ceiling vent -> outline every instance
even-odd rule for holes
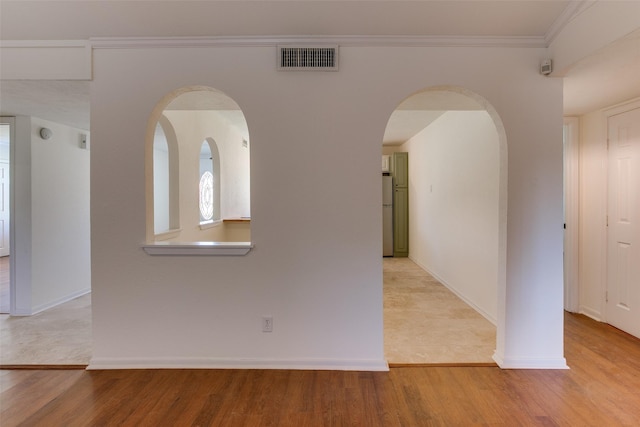
[[[338,71],[338,46],[278,46],[278,69],[292,71]]]

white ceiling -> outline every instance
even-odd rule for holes
[[[249,133],[245,117],[239,105],[231,98],[222,92],[209,88],[206,90],[190,91],[181,94],[169,103],[164,111],[183,111],[187,110],[196,111],[214,111],[238,130],[245,140],[249,141]]]
[[[16,81],[0,80],[0,115],[10,116],[19,115],[27,115],[67,125],[76,128],[85,130],[89,129],[90,106],[89,101],[89,82],[73,81]]]
[[[476,101],[464,95],[449,91],[425,91],[411,96],[401,103],[392,114],[388,122],[383,140],[383,145],[399,145],[405,142],[429,125],[447,111],[456,110],[478,110],[483,108]]]
[[[51,0],[40,1],[2,0],[0,19],[0,40],[88,39],[94,37],[218,36],[356,35],[522,37],[547,41],[567,17],[562,11],[576,5],[568,1],[551,0],[515,1],[455,0],[433,1],[356,0],[352,1],[324,0],[251,1],[243,0],[219,1],[165,1],[161,0],[117,1],[79,0],[62,2]],[[640,30],[575,65],[564,78],[565,115],[577,115],[640,96]],[[0,115],[30,115],[85,130],[89,130],[89,83],[65,81],[0,81]],[[396,144],[412,136],[445,111],[453,109],[474,109],[478,106],[460,104],[464,99],[451,99],[431,92],[428,97],[412,98],[393,112],[384,141]],[[229,120],[239,123],[241,112],[218,99],[200,100],[196,98],[186,98],[170,107],[174,109],[194,108],[224,110]]]
[[[640,30],[637,30],[627,36],[613,43],[578,63],[574,65],[564,79],[564,114],[568,116],[576,116],[640,96]]]
[[[2,0],[2,11],[0,37],[4,40],[75,40],[93,37],[226,36],[341,35],[394,35],[523,36],[544,36],[570,2],[565,0],[519,0],[515,1],[493,0],[418,0],[408,1],[386,0],[284,0],[167,1],[163,0],[121,1],[81,0],[69,1],[40,1]]]

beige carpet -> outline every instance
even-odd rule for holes
[[[408,258],[384,258],[384,325],[385,355],[389,364],[481,364],[494,362],[492,358],[495,348],[496,329],[494,325],[469,306]]]

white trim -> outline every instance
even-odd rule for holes
[[[12,316],[29,316],[34,315],[64,303],[68,302],[77,298],[85,295],[91,293],[91,288],[87,288],[82,290],[74,292],[63,297],[57,299],[51,302],[34,307],[31,311],[28,312],[20,310],[10,314]]]
[[[519,358],[503,359],[496,354],[492,357],[501,369],[560,369],[565,370],[569,368],[564,357],[556,359]]]
[[[549,46],[563,30],[566,26],[571,21],[585,10],[595,4],[595,0],[574,0],[569,3],[547,31],[544,37],[546,45]]]
[[[385,360],[355,359],[263,359],[241,358],[235,359],[194,357],[160,358],[102,358],[98,357],[91,360],[86,370],[138,369],[269,369],[292,370],[321,370],[344,371],[388,371],[389,367]]]
[[[282,44],[330,44],[344,46],[367,46],[388,47],[397,46],[436,47],[490,47],[543,48],[547,47],[544,37],[523,36],[519,37],[461,36],[344,36],[253,36],[181,37],[102,37],[90,38],[90,44],[95,49],[152,48],[183,47],[245,47],[276,46]]]
[[[85,48],[90,47],[89,42],[85,40],[4,40],[0,42],[0,48],[50,48]]]
[[[212,220],[201,222],[200,221],[199,226],[200,230],[204,230],[216,227],[222,224],[224,222],[220,219],[215,219],[217,220]]]
[[[154,256],[164,256],[168,255],[189,256],[195,255],[208,256],[242,256],[247,254],[255,246],[250,242],[187,242],[183,243],[161,242],[156,242],[142,245],[143,250],[148,254]]]
[[[155,239],[159,241],[166,240],[176,237],[181,233],[182,229],[178,228],[179,229],[172,229],[159,233],[155,234]]]
[[[89,40],[5,40],[0,42],[0,57],[5,56],[11,52],[17,52],[16,55],[12,55],[10,63],[5,64],[2,68],[3,79],[10,80],[16,79],[23,80],[92,80],[92,47]],[[48,56],[42,56],[37,53],[42,49],[55,50],[60,59],[55,65],[47,60]],[[31,71],[25,75],[25,70]]]
[[[634,98],[623,102],[609,107],[603,110],[603,113],[606,119],[610,118],[610,117],[630,111],[640,107],[640,98]]]
[[[411,260],[432,276],[464,302],[480,314],[487,320],[493,324],[494,326],[497,325],[497,320],[492,316],[481,308],[467,298],[456,289],[450,285],[442,278],[428,269],[428,268],[410,256],[409,257]]]
[[[588,307],[581,306],[580,309],[580,313],[594,320],[601,322],[603,322],[603,317],[601,313],[595,310]]]
[[[15,221],[16,210],[15,209],[15,163],[15,129],[16,131],[15,117],[11,116],[0,116],[0,124],[7,124],[10,126],[9,147],[9,256],[10,254],[9,263],[10,272],[9,277],[9,313],[14,314],[16,310],[16,278],[17,274],[16,261],[17,253],[15,249],[16,242]]]
[[[576,117],[568,117],[563,120],[567,131],[564,143],[564,211],[566,227],[564,231],[564,309],[571,312],[578,312],[580,304],[579,295],[579,245],[580,223],[579,219],[580,205],[580,168],[579,147],[580,143],[579,136],[580,120]]]

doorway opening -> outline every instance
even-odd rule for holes
[[[384,258],[384,304],[385,356],[391,365],[414,364],[495,364],[493,357],[497,348],[506,277],[506,139],[499,117],[486,100],[466,89],[455,87],[435,87],[413,94],[400,103],[389,119],[382,148],[383,156],[401,152],[408,156],[408,258]]]

